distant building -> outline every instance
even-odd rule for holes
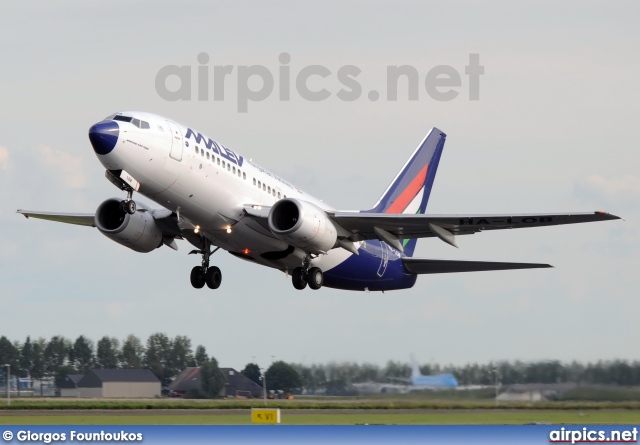
[[[501,393],[497,397],[497,401],[511,401],[534,402],[557,400],[565,393],[577,386],[575,383],[543,384],[531,383],[533,384],[516,384],[510,385]]]
[[[89,398],[152,398],[161,396],[161,382],[149,369],[94,369],[88,371],[77,383],[78,393],[78,397]]]
[[[262,387],[239,372],[238,372],[232,368],[219,368],[225,377],[227,382],[221,393],[222,396],[232,397],[241,396],[252,398],[261,398],[263,393]]]
[[[79,397],[79,390],[77,385],[80,380],[85,376],[81,374],[71,374],[66,376],[62,383],[58,387],[60,391],[60,397]]]
[[[231,368],[219,368],[226,380],[226,384],[219,394],[222,397],[233,397],[262,398],[262,387],[246,377],[241,373]],[[190,391],[198,391],[202,394],[202,385],[199,367],[187,367],[169,384],[170,395],[177,397],[183,397]]]
[[[186,395],[190,391],[196,391],[201,392],[200,367],[187,367],[177,375],[174,379],[168,386],[170,392],[169,395],[175,397],[181,397]]]

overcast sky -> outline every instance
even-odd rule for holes
[[[26,336],[103,337],[147,336],[155,332],[188,336],[226,366],[240,368],[254,359],[264,367],[274,358],[305,363],[349,360],[382,364],[389,359],[408,361],[411,352],[423,363],[460,364],[477,361],[558,359],[563,360],[638,359],[640,263],[640,153],[638,149],[640,106],[640,3],[633,1],[497,2],[360,2],[343,0],[323,2],[81,2],[7,3],[0,17],[0,286],[0,334],[23,341]],[[434,239],[418,241],[417,257],[551,263],[555,269],[422,276],[412,290],[368,294],[327,289],[299,292],[282,273],[243,262],[222,251],[212,259],[224,272],[220,290],[193,290],[187,277],[200,258],[187,255],[191,246],[181,241],[178,253],[165,247],[143,255],[112,242],[94,229],[22,218],[15,209],[92,213],[104,199],[124,195],[106,180],[87,138],[87,129],[109,113],[144,109],[198,129],[339,209],[359,209],[371,207],[431,126],[442,129],[448,137],[427,211],[431,213],[510,213],[608,210],[627,220],[571,226],[477,234],[459,239],[460,250]],[[279,101],[276,89],[267,100],[248,104],[248,113],[239,113],[237,67],[228,78],[223,101],[197,101],[197,55],[206,51],[212,76],[214,65],[264,65],[278,79],[280,53],[289,52],[292,79],[307,65],[323,65],[333,73],[324,80],[316,76],[308,85],[333,93],[326,101],[306,101],[292,88],[290,101]],[[166,65],[192,66],[192,101],[166,101],[155,90],[156,73]],[[450,65],[462,76],[457,98],[449,101],[432,100],[423,85],[428,71],[438,65]],[[412,65],[420,75],[419,100],[410,102],[401,82],[398,101],[386,101],[386,66]],[[349,102],[339,100],[336,73],[345,64],[359,67],[362,98]],[[477,102],[469,100],[469,77],[463,74],[471,53],[477,53],[484,68]],[[370,89],[382,92],[378,102],[367,99]]]

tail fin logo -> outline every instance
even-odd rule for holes
[[[433,128],[424,139],[373,208],[366,212],[377,213],[425,213],[426,208],[440,158],[444,145],[446,135],[437,128]]]

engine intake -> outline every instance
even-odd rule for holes
[[[122,210],[120,204],[120,200],[113,198],[105,201],[96,209],[95,220],[96,226],[100,232],[112,240],[137,252],[147,253],[161,246],[163,237],[162,231],[151,214],[142,204],[136,203],[139,210],[132,215]]]
[[[308,202],[289,198],[285,198],[277,202],[272,206],[268,218],[269,228],[274,235],[290,244],[307,252],[316,254],[325,253],[336,245],[337,237],[337,232],[333,223],[322,209]]]

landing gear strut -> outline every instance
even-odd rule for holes
[[[311,256],[307,255],[303,262],[303,266],[294,268],[292,272],[292,282],[295,289],[300,290],[304,289],[308,284],[311,289],[316,290],[320,289],[322,287],[324,280],[323,273],[321,269],[317,267],[310,267]]]
[[[132,200],[133,189],[128,188],[130,189],[127,189],[127,199],[120,202],[120,207],[122,211],[131,215],[135,214],[137,207],[135,201]]]
[[[193,287],[197,289],[203,288],[205,284],[211,289],[216,289],[221,285],[222,277],[221,270],[215,266],[210,267],[209,262],[209,258],[220,248],[218,247],[212,251],[210,251],[210,241],[206,238],[204,238],[204,250],[192,250],[190,254],[202,254],[202,265],[193,267],[190,276],[190,280]]]

